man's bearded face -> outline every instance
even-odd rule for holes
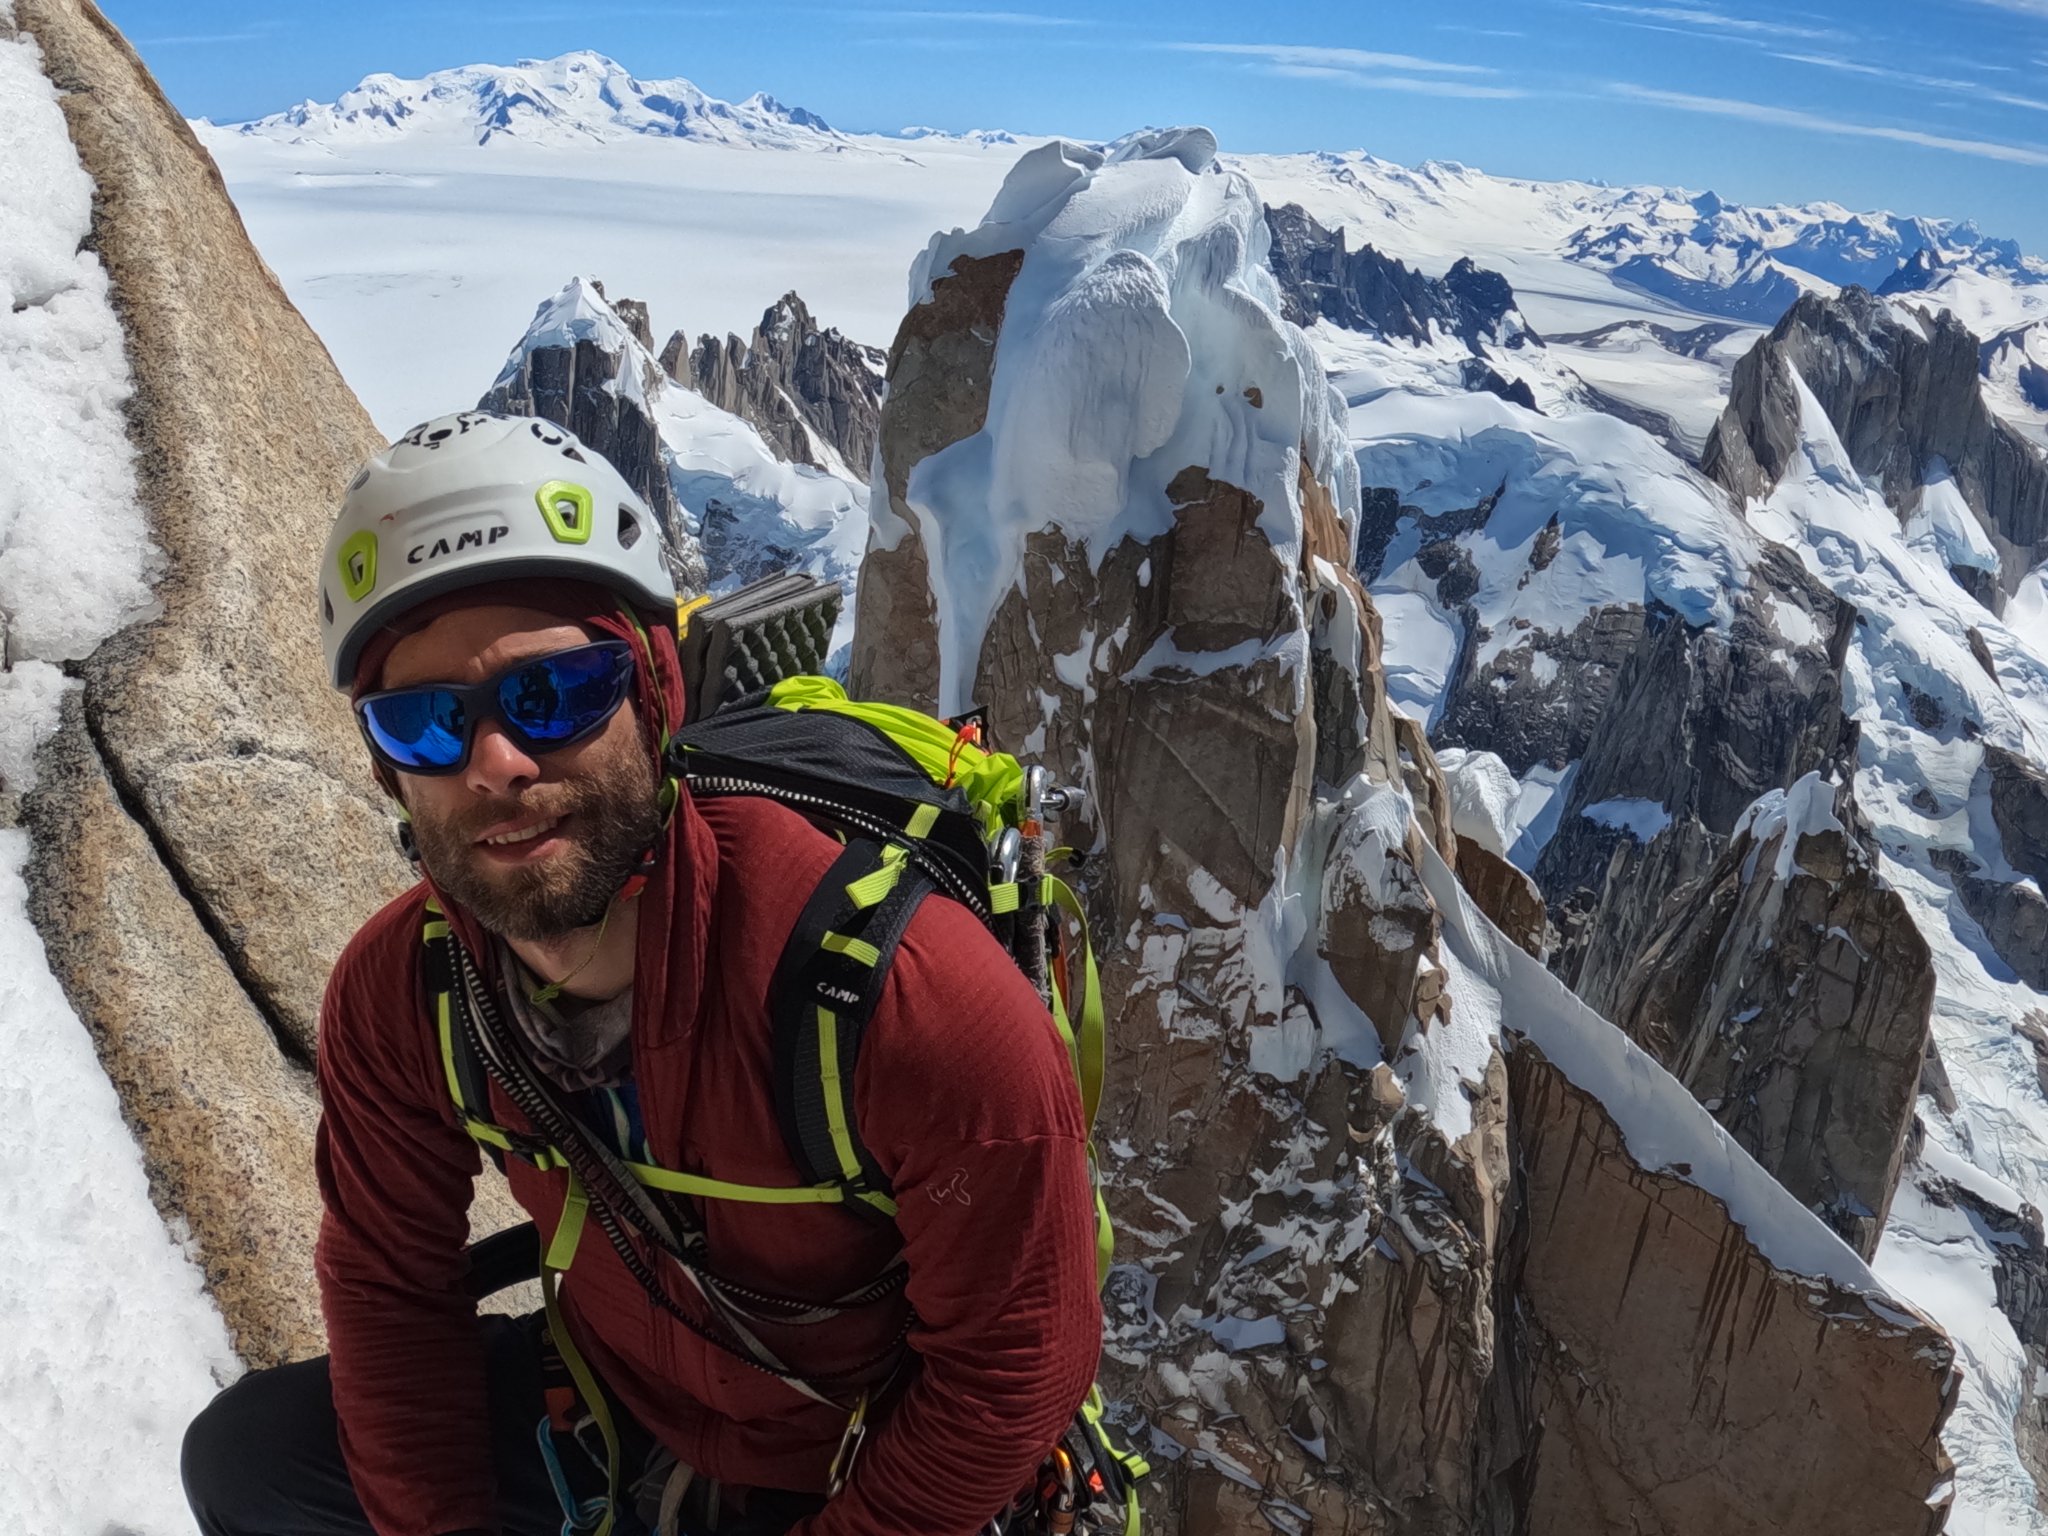
[[[537,753],[513,740],[495,721],[477,724],[468,760],[460,771],[446,776],[396,775],[424,868],[437,887],[492,932],[512,940],[548,940],[597,923],[660,830],[659,785],[653,758],[629,701],[594,736],[557,752]],[[382,687],[429,682],[473,683],[526,660],[589,642],[585,629],[538,611],[493,606],[455,610],[397,644],[383,668]]]

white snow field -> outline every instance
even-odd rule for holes
[[[195,1264],[168,1232],[150,1199],[141,1157],[89,1038],[52,975],[26,908],[26,833],[0,830],[0,1229],[10,1234],[10,1257],[0,1276],[0,1505],[8,1529],[38,1536],[177,1536],[190,1530],[176,1464],[184,1425],[239,1366]],[[64,681],[56,663],[84,655],[146,604],[155,557],[142,517],[121,407],[132,387],[103,267],[78,247],[88,232],[92,192],[32,42],[0,40],[0,466],[0,599],[9,669],[0,673],[0,791],[27,787],[34,744],[53,728]]]
[[[506,127],[492,131],[491,89],[517,70],[455,71],[431,78],[407,99],[441,100],[440,113],[416,111],[390,126],[387,103],[285,115],[235,129],[194,124],[220,166],[252,237],[380,426],[394,436],[422,418],[474,405],[539,302],[576,275],[600,278],[610,296],[643,299],[661,330],[747,334],[783,292],[798,291],[822,324],[886,347],[904,310],[904,268],[932,230],[975,221],[1019,149],[939,136],[907,140],[839,135],[802,113],[770,106],[710,115],[716,138],[688,120],[660,133],[626,125],[592,91],[618,67],[596,55],[576,54],[528,68],[529,98],[556,105],[549,115],[506,106]],[[641,92],[615,80],[612,95],[636,102],[657,83],[677,97],[687,82],[636,82]]]

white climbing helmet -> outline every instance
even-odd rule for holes
[[[420,424],[367,462],[353,479],[329,537],[320,570],[320,617],[327,670],[334,687],[349,690],[364,645],[377,631],[413,606],[464,587],[523,577],[551,577],[594,582],[612,588],[641,608],[671,611],[677,594],[663,554],[663,533],[653,513],[611,464],[552,421],[469,410]]]

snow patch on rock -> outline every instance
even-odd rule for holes
[[[160,563],[139,504],[134,459],[123,412],[133,387],[107,275],[97,255],[82,248],[90,230],[93,188],[73,149],[55,91],[42,74],[39,50],[26,38],[0,42],[0,291],[0,460],[7,466],[0,488],[0,790],[22,791],[33,783],[33,749],[56,725],[61,662],[82,658],[122,625],[145,614],[153,602],[149,584]]]
[[[183,1427],[239,1366],[197,1264],[173,1239],[152,1204],[141,1156],[86,1029],[73,1013],[26,911],[27,834],[0,829],[0,1037],[8,1041],[8,1070],[0,1074],[0,1222],[16,1241],[0,1282],[0,1451],[10,1528],[35,1532],[115,1532],[168,1536],[191,1529],[177,1470]],[[0,629],[7,669],[0,673],[0,790],[28,787],[35,744],[54,727],[65,682],[56,662],[79,658],[147,607],[159,556],[148,538],[122,409],[133,389],[105,268],[82,245],[90,229],[92,190],[32,40],[0,38],[0,429]],[[0,0],[0,23],[12,22],[12,5]]]
[[[1522,787],[1504,761],[1495,753],[1448,748],[1436,753],[1449,792],[1454,832],[1505,858],[1516,833],[1515,814]]]
[[[1601,826],[1626,832],[1639,843],[1646,845],[1672,823],[1672,816],[1668,809],[1657,801],[1638,798],[1616,798],[1602,801],[1586,806],[1580,814]]]

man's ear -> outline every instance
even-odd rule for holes
[[[419,856],[410,811],[402,792],[402,778],[380,761],[372,759],[372,778],[390,803],[399,820],[399,840],[407,858],[416,863]]]

